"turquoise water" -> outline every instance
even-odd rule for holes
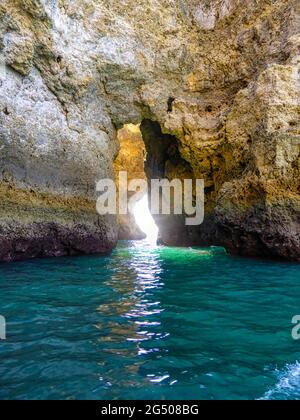
[[[0,341],[0,399],[263,399],[300,399],[300,342],[291,338],[291,318],[300,312],[300,265],[232,258],[217,249],[206,250],[151,247],[144,243],[121,243],[111,257],[87,257],[32,261],[0,266],[0,313],[7,319],[7,341]]]

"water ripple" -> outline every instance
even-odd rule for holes
[[[263,395],[265,399],[300,399],[299,360],[298,344],[291,339],[290,323],[293,316],[300,311],[299,304],[300,298],[299,265],[230,258],[220,248],[198,249],[155,247],[141,243],[121,243],[111,257],[89,257],[34,261],[0,266],[0,313],[7,318],[8,340],[0,342],[0,398],[39,399],[201,399],[258,399]],[[278,367],[274,376],[274,365]]]

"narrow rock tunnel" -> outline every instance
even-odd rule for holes
[[[146,151],[139,125],[130,124],[126,124],[118,131],[119,151],[114,163],[114,169],[118,190],[120,187],[118,181],[120,172],[127,172],[127,178],[129,182],[134,179],[139,179],[146,180],[146,176],[144,166],[146,155]],[[118,214],[119,234],[119,240],[138,240],[145,239],[146,234],[141,229],[136,222],[133,209],[129,209],[129,214]],[[127,198],[130,199],[131,195]]]
[[[193,180],[194,176],[190,164],[182,158],[179,148],[179,141],[175,136],[168,134],[164,134],[161,129],[159,123],[144,119],[141,124],[141,131],[147,153],[147,158],[145,162],[145,171],[148,181],[155,179],[166,179],[171,182],[175,180],[183,181],[189,179]],[[176,246],[193,245],[193,237],[197,228],[193,229],[185,225],[185,214],[176,214],[173,201],[170,210],[170,214],[161,214],[153,216],[159,228],[159,239],[160,243],[168,245]],[[170,201],[174,200],[174,196]],[[174,193],[173,189],[171,193]]]
[[[135,207],[129,207],[128,215],[118,214],[119,240],[138,240],[145,239],[145,236],[158,239],[158,243],[169,245],[187,246],[199,243],[199,227],[187,227],[185,221],[186,214],[175,214],[174,201],[174,190],[170,191],[172,203],[170,207],[170,214],[151,214],[151,180],[167,180],[171,183],[175,180],[184,183],[184,179],[195,181],[192,169],[189,163],[182,158],[179,149],[179,143],[176,137],[168,134],[163,134],[160,125],[156,122],[146,119],[139,125],[126,124],[118,132],[118,140],[120,145],[119,152],[114,162],[115,177],[118,183],[120,173],[125,171],[129,182],[135,179],[146,180],[148,184],[148,190]],[[132,193],[128,194],[128,201],[132,198]],[[162,195],[160,201],[160,211],[162,204]],[[193,204],[196,199],[193,195]]]
[[[207,170],[207,164],[199,159],[196,166],[201,170],[195,174],[195,169],[183,156],[182,143],[176,136],[163,133],[160,123],[149,119],[145,119],[138,125],[129,124],[123,127],[118,134],[120,150],[114,165],[116,177],[119,171],[127,171],[129,180],[136,178],[143,179],[148,182],[148,199],[139,204],[139,215],[133,211],[127,216],[119,216],[119,239],[126,240],[137,240],[146,238],[145,231],[142,226],[146,219],[153,226],[158,228],[158,243],[170,246],[223,246],[232,254],[247,255],[273,257],[273,253],[268,250],[264,242],[265,238],[260,238],[252,229],[250,222],[239,222],[245,224],[243,231],[235,226],[236,221],[232,219],[232,203],[226,204],[221,212],[216,203],[216,197],[220,193],[218,185],[218,172],[222,166],[217,152],[214,159],[218,159],[218,171],[214,170],[210,162],[211,169]],[[197,177],[202,170],[206,172],[205,180],[205,214],[204,221],[201,225],[193,226],[186,226],[186,214],[175,214],[174,209],[168,214],[151,214],[146,206],[151,204],[151,180],[156,179],[160,180],[165,179],[171,182],[175,180],[192,180],[194,185]],[[251,201],[249,214],[245,218],[250,217],[251,223],[256,223],[256,208],[251,209]],[[261,200],[263,196],[263,191],[256,191],[257,201]],[[174,100],[167,105],[173,106]],[[204,146],[203,155],[207,153]],[[195,193],[193,189],[193,199],[195,200]],[[223,168],[225,175],[227,170]],[[266,205],[262,202],[262,208]]]

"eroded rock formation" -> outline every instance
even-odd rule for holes
[[[118,155],[114,163],[115,175],[117,183],[117,187],[119,187],[119,174],[122,172],[126,172],[126,177],[128,182],[138,179],[146,180],[146,177],[144,165],[146,155],[146,151],[139,125],[128,124],[118,131],[118,137],[120,148]],[[145,239],[146,235],[139,227],[136,223],[134,215],[129,205],[128,206],[128,214],[118,214],[119,234],[119,240],[138,240]],[[133,193],[128,192],[128,204]]]
[[[114,159],[118,150],[116,131],[127,123],[158,124],[161,133],[176,139],[176,152],[195,178],[204,178],[206,185],[206,217],[203,225],[190,231],[179,221],[170,222],[168,230],[161,226],[162,239],[166,243],[174,242],[225,245],[232,253],[243,255],[277,257],[300,261],[300,198],[299,194],[300,146],[300,0],[122,0],[2,0],[0,6],[0,118],[1,168],[0,259],[4,260],[43,255],[58,255],[81,252],[99,252],[113,248],[118,232],[114,218],[100,217],[95,212],[95,183],[99,178],[112,176]],[[165,162],[161,163],[160,172],[176,176],[176,165],[167,153]]]

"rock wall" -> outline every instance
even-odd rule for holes
[[[79,28],[71,18],[59,11],[62,6],[55,2],[23,1],[9,1],[0,3],[0,36],[1,53],[0,96],[0,260],[7,261],[33,257],[71,255],[109,252],[116,243],[117,229],[115,217],[98,217],[95,204],[96,195],[95,186],[99,179],[113,175],[112,163],[117,149],[114,127],[105,110],[101,87],[90,71],[84,52],[68,46],[68,37],[72,43]]]
[[[243,255],[277,257],[300,261],[299,179],[300,125],[300,0],[122,0],[2,0],[0,6],[0,157],[1,165],[0,260],[47,255],[99,252],[113,248],[117,238],[117,223],[109,217],[98,217],[95,211],[95,182],[100,178],[113,176],[113,162],[118,149],[116,131],[127,123],[156,122],[163,134],[176,138],[177,150],[196,178],[204,178],[206,185],[206,217],[204,225],[189,232],[180,221],[169,221],[170,229],[161,229],[164,243],[171,243],[173,234],[185,243],[225,245],[232,253]],[[162,171],[168,175],[172,172],[167,158]]]

